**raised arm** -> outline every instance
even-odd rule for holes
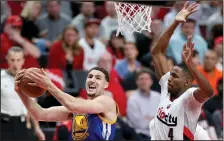
[[[169,41],[175,30],[179,24],[185,22],[187,17],[194,12],[197,11],[197,8],[199,5],[195,3],[189,5],[189,2],[186,2],[184,5],[183,9],[176,15],[175,19],[171,25],[168,28],[161,36],[158,40],[155,46],[152,47],[151,52],[155,69],[157,78],[160,80],[161,77],[165,74],[170,71],[166,59],[165,54],[168,47]]]
[[[38,73],[34,71],[30,71],[27,75],[36,83],[31,83],[30,85],[42,87],[43,89],[47,89],[62,105],[70,111],[74,113],[107,113],[114,110],[116,108],[115,105],[115,104],[112,98],[108,96],[101,96],[96,98],[92,100],[87,100],[79,98],[76,98],[66,93],[65,93],[55,86],[51,81],[46,72],[42,69],[42,74]]]
[[[21,34],[17,31],[10,26],[12,25],[7,25],[5,28],[5,32],[8,34],[10,39],[16,42],[24,48],[26,52],[35,58],[39,58],[41,54],[39,49],[33,44],[21,36]]]
[[[32,99],[29,97],[21,93],[19,86],[18,87],[19,82],[23,75],[25,71],[26,70],[22,70],[18,73],[17,74],[15,80],[15,91],[17,92],[23,103],[29,112],[36,120],[41,121],[63,121],[67,120],[71,118],[71,112],[64,107],[62,106],[53,107],[45,109],[46,108],[43,108]]]
[[[182,54],[182,58],[192,75],[194,77],[198,84],[199,88],[195,90],[193,94],[196,100],[201,103],[205,102],[206,100],[212,96],[214,91],[213,91],[212,87],[209,82],[197,69],[192,60],[193,53],[194,47],[194,43],[192,43],[192,37],[188,37],[188,41],[187,42],[184,46],[184,48]]]

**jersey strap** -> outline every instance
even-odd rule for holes
[[[106,123],[110,124],[114,124],[117,120],[117,119],[119,112],[119,108],[116,102],[115,101],[116,107],[116,115],[117,115],[115,120],[111,121],[107,119],[99,114],[98,115],[100,119]]]
[[[183,134],[184,132],[183,136],[184,140],[194,140],[194,135],[185,125],[184,127],[184,131]]]

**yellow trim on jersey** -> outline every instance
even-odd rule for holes
[[[116,102],[115,101],[116,107],[116,114],[117,116],[115,120],[111,121],[107,119],[104,117],[102,117],[99,113],[98,115],[100,119],[106,123],[110,124],[114,124],[117,120],[117,119],[119,112],[119,108]]]

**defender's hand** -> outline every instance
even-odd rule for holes
[[[182,53],[182,59],[185,63],[186,65],[193,62],[192,61],[192,60],[194,48],[194,43],[192,43],[192,36],[188,36],[187,43],[185,43]]]
[[[181,23],[185,22],[187,17],[191,14],[197,11],[199,6],[200,5],[195,2],[189,5],[189,1],[187,1],[184,5],[183,9],[176,15],[175,19],[177,22],[181,22]]]

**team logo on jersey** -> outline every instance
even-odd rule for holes
[[[73,119],[72,130],[72,136],[74,140],[85,140],[89,135],[88,131],[87,133],[88,129],[88,120],[87,115],[74,115]]]
[[[176,126],[177,124],[177,117],[172,116],[170,113],[166,114],[163,108],[164,107],[160,108],[159,107],[157,114],[157,119],[160,120],[160,121],[168,126]]]

